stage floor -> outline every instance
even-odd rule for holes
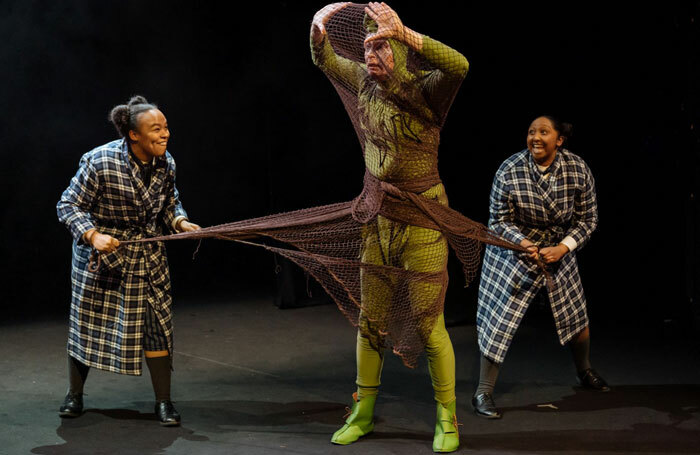
[[[354,331],[333,304],[282,311],[273,306],[272,298],[247,296],[220,302],[180,302],[175,308],[175,342],[173,399],[184,420],[180,428],[161,428],[154,417],[150,376],[129,377],[92,370],[86,383],[85,414],[76,419],[59,419],[57,412],[67,389],[65,343],[67,331],[66,320],[0,325],[0,453],[7,454],[319,454],[431,454],[435,409],[425,358],[415,370],[406,369],[394,355],[387,355],[377,407],[375,432],[350,446],[333,446],[328,439],[341,424],[354,387]],[[576,390],[570,352],[558,345],[553,329],[531,326],[522,327],[503,367],[496,390],[496,402],[504,414],[503,420],[489,421],[474,416],[469,402],[478,376],[478,353],[473,325],[449,327],[457,358],[457,391],[461,438],[460,453],[499,454],[700,454],[700,366],[696,353],[682,340],[650,340],[596,336],[592,327],[593,365],[614,388],[606,394]]]

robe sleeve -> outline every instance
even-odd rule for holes
[[[99,196],[99,177],[98,172],[87,157],[83,156],[81,159],[78,171],[71,181],[68,187],[63,193],[57,205],[57,212],[59,221],[68,227],[74,239],[81,243],[83,235],[89,230],[95,228],[94,221],[90,211],[96,202]]]
[[[490,199],[490,212],[489,227],[505,239],[518,244],[526,237],[514,222],[514,207],[512,199],[510,186],[505,181],[499,171],[494,179]]]
[[[597,202],[594,179],[588,166],[584,163],[583,166],[583,185],[576,191],[574,202],[574,212],[571,227],[566,235],[574,239],[577,244],[577,249],[579,249],[589,240],[591,235],[596,228],[598,223],[598,217]]]

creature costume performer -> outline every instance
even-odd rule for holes
[[[469,67],[462,54],[434,40],[405,28],[394,11],[384,4],[339,3],[326,6],[314,16],[310,36],[312,59],[333,83],[353,123],[363,151],[366,168],[363,191],[355,200],[204,228],[199,231],[143,240],[217,238],[249,243],[276,252],[300,265],[321,284],[353,325],[357,326],[357,391],[351,415],[331,440],[336,444],[350,444],[373,429],[373,412],[385,349],[390,347],[410,368],[416,365],[418,356],[426,349],[437,403],[437,419],[433,449],[442,453],[456,450],[459,442],[455,418],[455,370],[453,349],[444,325],[443,304],[448,279],[446,265],[450,245],[462,263],[467,283],[476,275],[484,242],[526,253],[527,249],[509,241],[448,207],[446,193],[438,175],[437,152],[441,127],[455,95]],[[292,247],[272,247],[259,241],[267,236]]]
[[[172,341],[171,287],[165,248],[161,242],[126,244],[119,252],[120,241],[161,235],[164,226],[168,232],[195,231],[200,227],[188,222],[175,185],[175,162],[166,149],[170,134],[165,116],[156,106],[137,95],[126,105],[119,105],[112,110],[110,117],[122,138],[100,146],[82,156],[79,169],[62,195],[57,207],[59,220],[69,228],[74,238],[72,253],[72,294],[68,343],[69,391],[59,412],[62,417],[75,417],[81,414],[83,407],[83,387],[90,367],[127,375],[140,375],[142,351],[148,365],[156,398],[155,413],[163,426],[178,426],[181,418],[170,400]],[[95,271],[90,265],[91,247],[100,252],[101,267]]]
[[[468,70],[468,62],[460,53],[426,36],[421,35],[404,26],[394,11],[385,4],[371,3],[366,8],[363,62],[353,58],[353,42],[338,33],[333,43],[334,30],[341,29],[352,13],[339,18],[350,3],[331,4],[317,13],[312,24],[311,42],[313,62],[327,74],[338,90],[353,121],[363,147],[367,180],[378,186],[384,183],[446,206],[447,197],[437,172],[437,152],[440,130],[453,99]],[[332,443],[350,444],[373,429],[373,409],[377,395],[384,356],[383,326],[375,327],[376,321],[384,321],[396,299],[407,299],[405,311],[418,316],[411,327],[403,328],[403,337],[418,337],[426,350],[437,406],[437,418],[433,448],[437,453],[457,450],[459,440],[456,426],[455,363],[453,348],[445,326],[442,310],[447,281],[448,242],[443,232],[394,220],[379,214],[364,225],[362,263],[391,266],[419,274],[432,274],[436,280],[410,282],[400,286],[394,279],[362,272],[362,306],[357,337],[357,390],[352,411],[344,426],[333,435]],[[420,57],[431,69],[420,69]]]
[[[572,126],[547,116],[534,119],[528,130],[526,149],[507,159],[500,167],[494,179],[490,201],[490,227],[508,239],[530,249],[530,256],[546,262],[551,273],[549,286],[545,286],[544,278],[526,256],[494,246],[487,247],[482,270],[478,301],[477,325],[479,346],[482,354],[479,385],[472,400],[476,414],[488,418],[500,418],[492,394],[499,370],[515,333],[528,307],[539,292],[545,292],[549,300],[561,345],[569,343],[577,370],[578,381],[585,387],[600,391],[609,391],[607,384],[591,367],[589,357],[590,342],[585,298],[579,274],[575,251],[586,243],[597,226],[598,218],[594,180],[590,170],[582,159],[564,148],[565,142],[571,135]]]

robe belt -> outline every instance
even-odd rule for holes
[[[561,226],[549,226],[545,233],[545,241],[549,244],[559,243],[565,236],[566,232],[565,228]]]
[[[561,241],[566,235],[570,228],[570,225],[549,225],[545,227],[538,227],[536,226],[522,225],[528,238],[534,241],[540,239],[541,239],[538,243],[545,245],[555,245],[561,242]],[[531,235],[527,235],[527,231],[531,231]]]
[[[102,228],[120,230],[125,237],[125,239],[133,239],[145,237],[153,237],[161,234],[156,229],[156,225],[154,224],[143,225],[120,223],[111,222],[98,222],[96,227],[98,231]]]

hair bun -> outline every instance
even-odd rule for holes
[[[109,120],[113,123],[118,132],[121,137],[125,137],[128,133],[129,123],[129,108],[126,104],[122,104],[114,107],[111,111],[109,116]]]
[[[145,97],[138,95],[132,97],[131,98],[128,103],[128,106],[131,106],[141,104],[149,104]]]
[[[570,123],[561,121],[557,118],[553,116],[549,115],[543,115],[539,117],[548,119],[552,124],[554,128],[558,133],[558,134],[564,138],[562,145],[562,147],[566,147],[573,134],[573,125]]]
[[[142,113],[152,109],[157,109],[157,106],[147,101],[145,97],[138,95],[131,97],[127,104],[121,104],[114,107],[110,112],[109,119],[114,125],[120,136],[128,138],[129,130],[138,130],[138,119]]]
[[[565,122],[561,122],[560,127],[560,134],[570,139],[572,137],[573,133],[573,126],[571,123]]]

